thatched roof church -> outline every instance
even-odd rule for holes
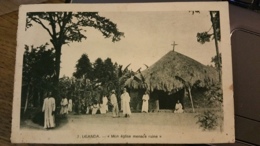
[[[151,93],[156,92],[159,94],[164,93],[168,95],[171,95],[185,89],[190,90],[193,86],[202,87],[206,88],[218,83],[219,82],[217,70],[214,67],[206,66],[191,58],[179,53],[175,51],[170,51],[159,60],[150,67],[131,78],[126,81],[125,84],[126,87],[131,90],[149,90]],[[160,94],[159,98],[163,98]]]

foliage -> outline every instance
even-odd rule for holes
[[[218,85],[211,86],[205,93],[206,97],[208,97],[208,104],[212,105],[217,104],[222,104],[223,102],[223,91],[220,84],[216,84]]]
[[[93,64],[94,69],[93,70],[94,74],[93,72],[94,79],[93,77],[94,80],[98,80],[103,83],[104,82],[105,82],[104,76],[105,78],[106,74],[105,73],[106,69],[105,71],[105,66],[103,60],[101,58],[97,58],[95,62]]]
[[[212,25],[209,30],[204,32],[198,33],[197,34],[197,41],[202,44],[204,44],[206,42],[210,42],[210,39],[214,39],[216,50],[216,55],[215,60],[213,60],[218,71],[219,75],[219,81],[220,83],[222,79],[221,74],[221,65],[222,67],[221,57],[219,52],[218,41],[221,41],[220,24],[220,18],[219,11],[209,11],[210,15],[210,18]],[[212,27],[213,28],[213,32],[214,33],[210,34],[209,33]],[[194,12],[193,13],[194,15]]]
[[[215,24],[216,37],[214,34],[214,39],[219,40],[217,41],[221,41],[220,25],[220,15],[219,11],[210,11],[210,12],[212,16],[211,21],[214,26]]]
[[[82,40],[87,38],[85,34],[86,30],[85,27],[91,27],[100,31],[105,38],[112,38],[112,42],[120,41],[121,37],[125,36],[123,32],[118,31],[117,25],[108,19],[99,15],[97,12],[75,12],[77,13],[71,12],[27,12],[26,26],[26,30],[30,28],[35,24],[39,25],[48,33],[50,37],[50,41],[54,47],[55,53],[55,62],[51,65],[55,66],[55,71],[56,73],[54,77],[54,85],[57,86],[59,81],[60,68],[61,52],[62,47],[64,44],[68,44],[72,42],[81,42]],[[57,97],[57,88],[54,93]]]
[[[72,97],[74,92],[75,85],[73,81],[75,79],[71,78],[67,77],[68,76],[63,76],[63,77],[59,79],[59,89],[60,93],[59,91],[61,97]]]
[[[91,96],[95,94],[104,95],[108,95],[108,94],[112,89],[116,90],[117,95],[119,96],[126,80],[131,77],[134,73],[127,68],[131,65],[130,64],[123,69],[123,66],[112,62],[111,58],[107,58],[103,61],[101,58],[97,58],[94,63],[90,62],[87,56],[87,54],[83,54],[79,60],[76,66],[76,70],[73,75],[77,78],[75,79],[77,80],[84,84],[87,80],[87,85],[76,87],[81,89],[85,93],[78,93],[81,94],[76,96],[80,96],[87,93],[86,92]],[[96,100],[99,101],[98,97]],[[84,87],[84,89],[82,88],[80,87]],[[86,81],[80,81],[84,80]]]
[[[213,34],[209,34],[208,32],[200,32],[202,33],[197,33],[197,40],[199,43],[204,44],[206,42],[210,42],[210,39]]]
[[[73,76],[77,78],[77,79],[84,78],[92,79],[93,77],[93,71],[92,64],[89,59],[87,54],[83,54],[79,60],[78,61],[76,65],[76,72],[73,73]]]
[[[196,123],[199,124],[200,127],[204,129],[202,130],[212,130],[216,129],[216,128],[218,125],[218,117],[215,113],[208,110],[206,111],[205,111],[201,114],[195,116],[198,118],[198,119]]]
[[[213,58],[212,56],[211,62],[215,64],[215,66],[217,69],[221,69],[222,67],[222,56],[220,52],[219,57],[220,61],[220,65],[219,67],[218,60],[217,56],[216,54]]]
[[[48,32],[51,37],[51,42],[55,45],[56,43],[67,44],[74,41],[79,42],[83,41],[81,40],[87,38],[84,33],[83,35],[84,30],[83,27],[92,27],[99,30],[103,35],[106,39],[112,37],[112,41],[115,42],[115,41],[119,41],[120,39],[124,34],[124,33],[118,31],[117,26],[117,25],[108,19],[99,15],[98,12],[79,12],[75,13],[71,12],[29,12],[28,14],[27,12],[26,29],[27,29],[33,26],[33,22],[34,22],[40,25]],[[52,28],[48,28],[48,25],[52,26],[50,27]]]
[[[23,62],[23,77],[27,79],[29,79],[35,77],[41,77],[46,78],[48,75],[48,77],[54,74],[54,65],[53,67],[54,61],[54,50],[52,49],[46,50],[46,47],[49,45],[47,44],[37,47],[31,46],[31,49],[29,46],[25,45],[24,59]]]
[[[217,41],[221,41],[220,26],[220,24],[219,11],[210,11],[211,14],[212,12],[212,17],[211,19],[212,25],[209,30],[204,32],[198,33],[197,34],[197,41],[202,44],[204,44],[206,42],[210,42],[210,39],[214,39],[216,38]],[[211,35],[209,32],[213,26],[213,25],[215,26],[216,36],[213,34],[215,33],[211,33]]]
[[[54,55],[54,50],[52,49],[46,49],[48,45],[47,43],[44,45],[40,45],[42,46],[36,47],[32,46],[30,47],[26,45],[25,48],[24,56],[23,61],[23,74],[22,81],[23,85],[22,92],[22,105],[26,106],[29,104],[34,106],[37,105],[41,104],[41,100],[40,100],[45,93],[53,89],[53,78],[55,74],[55,70],[53,65],[55,56]]]

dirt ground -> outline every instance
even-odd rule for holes
[[[91,115],[77,115],[73,113],[68,114],[66,118],[57,118],[57,126],[53,129],[44,129],[43,126],[36,124],[29,120],[22,121],[21,126],[20,134],[23,134],[20,138],[24,141],[37,142],[35,143],[42,142],[57,142],[60,137],[63,143],[104,143],[135,143],[137,139],[138,143],[168,143],[166,142],[174,143],[178,142],[183,143],[188,141],[197,142],[201,142],[202,137],[208,142],[213,142],[216,135],[223,134],[220,127],[211,131],[203,131],[196,122],[198,113],[184,113],[178,114],[171,112],[164,112],[150,113],[132,113],[130,117],[126,119],[120,112],[120,117],[116,118],[112,118],[112,113]],[[42,137],[38,136],[40,135],[45,135]]]
[[[132,128],[137,128],[145,129],[149,130],[149,128],[159,126],[157,127],[164,126],[170,127],[174,130],[178,129],[189,130],[202,131],[202,130],[197,123],[196,125],[197,119],[195,116],[199,113],[185,113],[177,114],[170,112],[147,113],[132,113],[130,117],[126,119],[120,112],[120,117],[114,119],[111,112],[106,114],[86,115],[76,115],[72,113],[68,114],[66,118],[59,118],[57,125],[54,130],[74,130],[78,128],[90,130],[91,129],[95,130],[98,129],[122,129],[122,127],[126,128],[125,130]],[[26,120],[21,123],[21,129],[28,130],[45,130],[42,126],[34,123],[30,120]]]

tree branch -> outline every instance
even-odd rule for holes
[[[52,12],[49,13],[47,13],[49,16],[50,22],[52,29],[53,33],[53,37],[57,38],[55,37],[57,37],[56,34],[57,36],[55,23],[54,16],[53,17]]]
[[[32,20],[39,24],[46,30],[48,31],[46,32],[48,32],[51,37],[52,35],[49,29],[42,23],[40,19],[32,17],[31,18]]]

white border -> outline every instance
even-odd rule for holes
[[[146,3],[108,4],[52,4],[30,5],[24,5],[19,8],[19,18],[17,38],[17,47],[14,86],[13,115],[11,141],[14,143],[231,143],[235,141],[234,126],[234,113],[232,71],[230,36],[228,2],[185,2],[177,2],[173,3]],[[64,133],[59,131],[54,131],[46,133],[46,131],[24,131],[20,130],[20,110],[21,97],[20,99],[21,91],[23,53],[22,39],[25,32],[26,16],[26,12],[47,11],[100,11],[115,12],[150,11],[193,11],[191,10],[210,11],[220,11],[221,25],[221,47],[223,67],[222,66],[223,75],[222,73],[224,98],[223,100],[224,108],[224,125],[222,133],[203,133],[205,132],[197,133],[187,133],[183,135],[176,133],[168,133],[165,131],[159,131],[155,128],[147,133],[153,133],[162,134],[164,138],[158,139],[135,139],[134,138],[128,139],[106,139],[85,139],[77,140],[75,137],[75,132]],[[133,130],[126,134],[136,134],[136,131]],[[77,133],[83,133],[83,131],[77,131]],[[103,132],[101,131],[96,131],[95,133]],[[123,134],[121,133],[113,133],[116,134]]]

